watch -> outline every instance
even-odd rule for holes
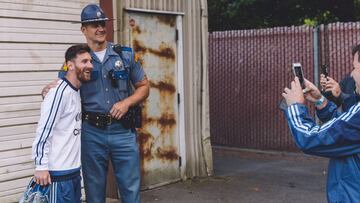
[[[315,101],[314,105],[315,103],[315,106],[320,106],[324,103],[325,99],[325,98],[322,94],[322,97],[316,101]]]

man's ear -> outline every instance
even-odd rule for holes
[[[86,27],[85,26],[81,26],[81,29],[80,29],[83,34],[84,34],[85,30],[86,32]]]
[[[75,66],[74,62],[70,61],[68,61],[66,65],[67,65],[69,71],[71,71],[75,70]]]

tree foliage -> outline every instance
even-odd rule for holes
[[[360,0],[208,0],[209,18],[209,31],[226,30],[247,29],[273,27],[279,26],[306,25],[314,26],[320,24],[326,24],[334,22],[348,22],[360,20]]]

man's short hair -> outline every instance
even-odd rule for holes
[[[86,44],[77,44],[75,45],[71,45],[73,46],[69,47],[65,53],[65,62],[67,62],[76,58],[78,54],[81,54],[87,52],[89,53],[91,51],[88,45]]]
[[[354,57],[355,54],[360,52],[360,44],[355,45],[352,49],[352,54]]]

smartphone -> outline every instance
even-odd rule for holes
[[[300,63],[293,63],[292,69],[295,76],[298,77],[301,85],[302,89],[305,89],[304,80],[303,72],[302,67]]]
[[[322,65],[321,70],[321,75],[322,73],[325,77],[325,79],[328,75],[328,69],[326,65]]]

